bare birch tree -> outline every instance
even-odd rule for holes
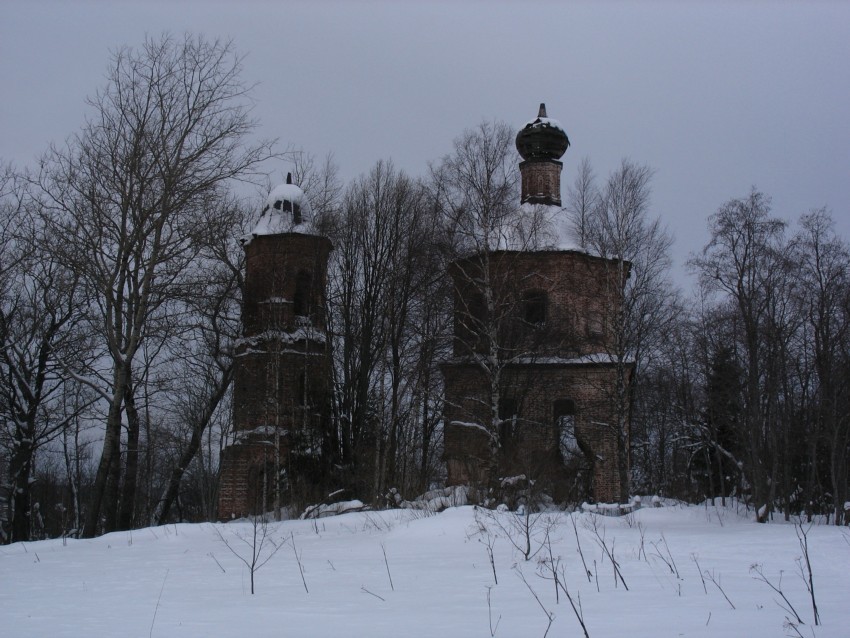
[[[844,504],[848,499],[848,453],[850,449],[850,417],[848,411],[850,391],[848,374],[842,372],[842,363],[846,363],[850,333],[850,248],[836,235],[833,220],[825,209],[813,210],[801,218],[801,228],[794,242],[794,260],[799,266],[800,282],[798,300],[804,321],[808,326],[813,355],[812,365],[814,374],[813,392],[816,405],[808,438],[812,472],[816,471],[817,461],[828,453],[830,488],[836,525],[844,523]],[[813,478],[809,481],[813,488],[817,481]]]
[[[611,279],[624,287],[619,313],[610,313],[613,319],[614,349],[609,353],[616,365],[616,381],[614,393],[609,399],[612,403],[617,423],[611,424],[619,441],[618,465],[622,485],[628,485],[627,469],[630,444],[628,422],[632,407],[636,377],[646,370],[660,343],[666,338],[680,309],[677,292],[669,278],[671,237],[658,218],[651,218],[650,211],[652,169],[624,159],[619,168],[611,174],[597,196],[585,195],[581,199],[596,203],[587,221],[587,242],[592,252],[609,260],[610,268],[617,268],[617,276]],[[585,187],[589,179],[585,170],[585,178],[579,180],[580,186]]]

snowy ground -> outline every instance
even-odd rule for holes
[[[7,637],[110,636],[298,636],[441,637],[468,636],[543,637],[553,613],[549,636],[583,636],[581,628],[562,591],[556,603],[554,582],[538,575],[546,569],[547,548],[527,562],[508,537],[522,545],[523,536],[513,524],[524,520],[511,513],[486,514],[464,506],[433,515],[405,510],[351,514],[318,520],[270,523],[267,532],[282,548],[256,574],[256,595],[250,595],[250,572],[223,542],[222,537],[244,557],[250,558],[251,523],[177,525],[111,534],[93,540],[56,540],[0,547],[0,635]],[[620,519],[577,513],[575,530],[569,514],[546,515],[532,527],[532,551],[548,529],[554,559],[560,557],[567,588],[581,606],[589,637],[770,636],[850,637],[850,531],[830,526],[815,526],[807,533],[821,626],[814,627],[811,600],[797,569],[802,552],[793,524],[759,525],[728,510],[677,506],[643,509]],[[758,562],[765,576],[779,587],[806,623],[796,629],[787,625],[783,599],[750,570]],[[593,523],[618,562],[628,590],[614,579],[614,571],[593,529]],[[577,546],[576,533],[592,578],[588,582]],[[487,553],[492,545],[497,583]],[[303,583],[293,543],[303,568]]]

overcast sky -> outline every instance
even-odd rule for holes
[[[535,116],[540,102],[565,126],[572,144],[564,158],[563,184],[572,183],[578,162],[587,155],[603,179],[625,157],[653,167],[653,208],[676,237],[674,256],[680,282],[686,257],[707,242],[706,218],[726,200],[746,195],[753,185],[772,196],[774,214],[790,221],[811,208],[828,206],[845,238],[850,240],[850,2],[577,3],[559,2],[282,2],[143,2],[0,0],[0,160],[30,166],[51,141],[59,142],[79,128],[88,110],[84,100],[103,84],[109,52],[122,45],[139,45],[147,34],[194,32],[233,39],[244,60],[245,81],[259,83],[254,92],[263,135],[321,156],[332,151],[346,181],[369,169],[378,159],[390,159],[412,175],[425,175],[428,163],[450,152],[452,139],[484,119],[502,119],[517,128]]]

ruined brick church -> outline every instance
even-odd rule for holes
[[[615,396],[622,387],[623,367],[611,356],[628,265],[595,256],[583,250],[561,248],[541,250],[494,250],[457,259],[449,266],[454,288],[454,328],[452,357],[441,366],[445,382],[444,449],[448,485],[490,486],[500,478],[523,475],[552,491],[556,499],[590,498],[603,502],[620,502],[627,497],[628,418],[617,412]],[[280,507],[282,489],[319,480],[324,432],[328,431],[331,360],[326,340],[325,292],[331,241],[315,229],[304,192],[289,181],[271,191],[257,226],[245,240],[246,266],[242,315],[243,335],[237,346],[234,375],[233,418],[234,442],[223,451],[218,516],[225,519]],[[521,161],[521,206],[561,207],[561,158],[570,144],[562,126],[541,107],[539,116],[519,131],[516,142]]]
[[[557,249],[537,250],[494,250],[467,256],[452,263],[449,271],[454,284],[454,326],[453,357],[441,366],[445,380],[444,451],[449,483],[487,487],[521,475],[534,482],[560,500],[592,499],[601,502],[621,502],[627,498],[628,452],[628,415],[618,410],[631,367],[614,357],[616,331],[629,264],[596,256],[583,249]],[[548,117],[542,104],[538,117],[519,131],[515,142],[521,157],[521,207],[530,214],[534,206],[561,207],[561,158],[570,144],[561,123]]]

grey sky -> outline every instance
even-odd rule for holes
[[[412,175],[425,175],[428,162],[450,152],[452,138],[484,119],[502,119],[517,127],[534,117],[541,100],[566,129],[572,144],[564,158],[564,184],[571,183],[579,160],[588,155],[602,179],[626,156],[654,168],[653,208],[676,236],[674,255],[678,267],[707,241],[706,217],[728,198],[745,195],[753,184],[773,197],[774,214],[790,220],[812,207],[829,206],[845,239],[850,237],[850,3],[750,3],[372,2],[53,2],[0,0],[0,159],[30,166],[51,141],[59,142],[78,129],[86,113],[84,99],[102,85],[110,50],[123,44],[138,45],[146,34],[190,31],[231,38],[245,55],[245,80],[261,82],[255,90],[262,134],[321,156],[332,151],[346,180],[368,170],[376,160],[389,158]]]

